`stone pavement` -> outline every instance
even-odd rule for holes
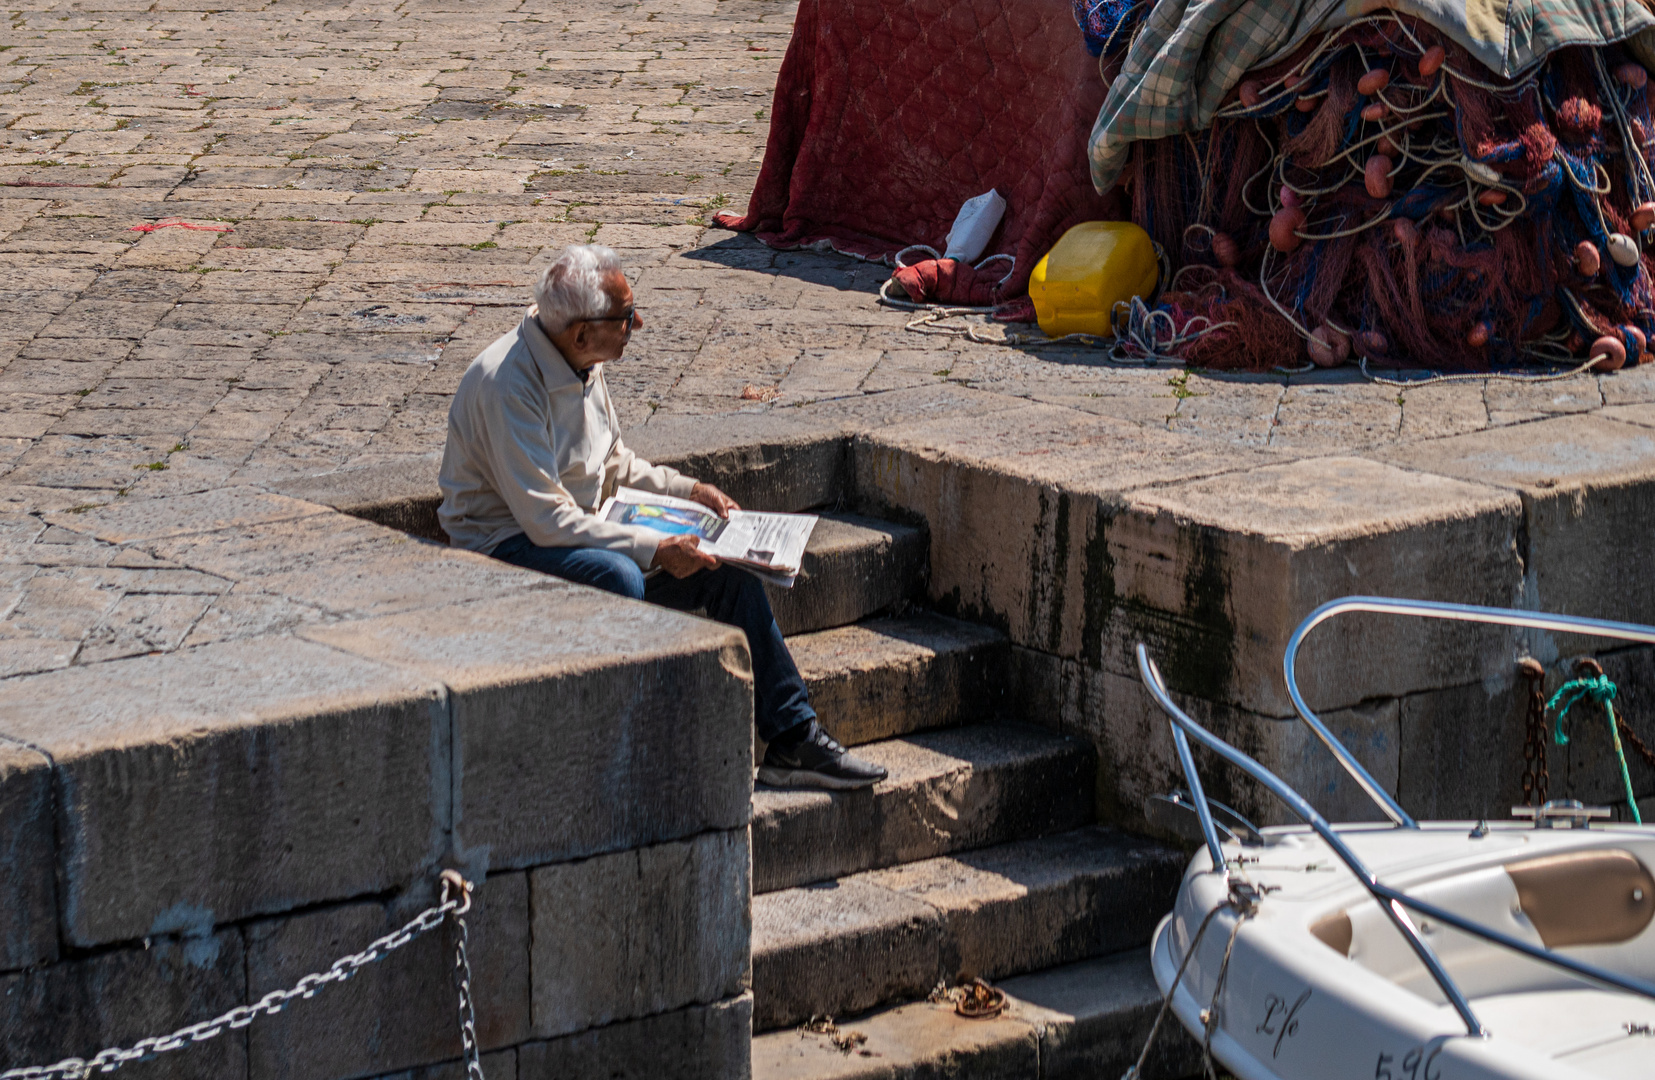
[[[411,0],[402,4],[273,0],[72,0],[16,6],[0,43],[0,528],[0,677],[213,640],[250,622],[222,598],[227,584],[111,562],[83,537],[47,527],[38,515],[127,499],[252,484],[420,458],[440,450],[449,395],[471,356],[515,320],[536,272],[566,243],[596,239],[624,252],[648,324],[612,376],[627,424],[643,428],[670,416],[772,413],[779,424],[801,403],[949,383],[1196,437],[1221,447],[1276,448],[1291,457],[1345,453],[1655,400],[1655,374],[1642,370],[1531,386],[1492,381],[1401,391],[1351,376],[1229,378],[1109,366],[1091,351],[995,347],[903,330],[906,316],[874,305],[881,268],[824,253],[777,253],[705,223],[716,209],[744,205],[763,152],[771,93],[795,7],[779,0]],[[315,615],[291,603],[275,620]]]

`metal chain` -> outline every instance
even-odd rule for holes
[[[1544,667],[1534,658],[1525,658],[1518,662],[1520,673],[1528,684],[1529,700],[1527,712],[1525,741],[1523,750],[1524,766],[1522,789],[1525,806],[1544,805],[1549,797],[1549,775],[1546,744],[1545,698],[1543,693]]]
[[[1655,769],[1655,750],[1648,745],[1632,730],[1623,717],[1617,716],[1617,724],[1622,737],[1643,759],[1651,769]]]
[[[484,1080],[477,1054],[474,1021],[471,1013],[470,970],[465,958],[466,933],[463,915],[471,908],[471,885],[453,870],[443,872],[440,903],[420,913],[401,928],[370,943],[363,951],[338,958],[326,971],[303,976],[291,989],[270,991],[254,1004],[236,1007],[209,1021],[197,1022],[166,1035],[143,1038],[128,1048],[103,1049],[91,1059],[69,1058],[48,1066],[21,1067],[0,1073],[0,1080],[84,1080],[95,1072],[108,1073],[130,1063],[204,1042],[230,1029],[245,1028],[260,1016],[274,1016],[296,999],[309,999],[327,986],[348,980],[360,969],[385,957],[442,924],[452,914],[460,924],[458,960],[464,974],[461,986],[461,1031],[468,1058],[468,1080]],[[450,896],[456,882],[458,895]]]
[[[443,895],[446,900],[451,879],[461,891],[466,903],[453,914],[459,930],[456,942],[454,975],[458,998],[458,1016],[459,1030],[466,1067],[466,1080],[485,1080],[480,1058],[480,1049],[476,1033],[474,1002],[471,986],[472,975],[468,957],[468,929],[464,914],[470,907],[471,884],[463,879],[456,871],[448,870],[443,873]]]

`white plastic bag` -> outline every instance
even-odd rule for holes
[[[944,257],[973,263],[983,254],[1008,205],[995,189],[970,199],[963,204],[947,237]]]

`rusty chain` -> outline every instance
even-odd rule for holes
[[[1630,727],[1624,717],[1617,715],[1617,725],[1622,738],[1629,745],[1637,752],[1651,769],[1655,769],[1655,751],[1638,736]]]
[[[1549,795],[1549,773],[1547,761],[1544,684],[1545,668],[1534,658],[1523,658],[1518,665],[1521,676],[1527,681],[1529,697],[1527,712],[1525,740],[1523,749],[1524,769],[1522,780],[1523,804],[1527,806],[1544,805]]]
[[[305,975],[292,988],[272,990],[253,1004],[235,1007],[215,1018],[186,1026],[167,1035],[146,1037],[127,1048],[108,1048],[88,1059],[68,1058],[51,1065],[15,1068],[0,1073],[0,1080],[85,1080],[95,1072],[110,1073],[124,1065],[214,1039],[228,1029],[243,1029],[261,1016],[274,1016],[297,999],[309,999],[326,987],[349,980],[361,968],[382,959],[439,926],[452,914],[458,925],[455,974],[458,986],[461,1037],[467,1068],[467,1080],[484,1080],[476,1037],[464,916],[471,906],[472,884],[451,869],[442,873],[440,903],[425,910],[397,930],[374,941],[361,951],[338,958],[326,971]]]
[[[1531,658],[1523,658],[1518,664],[1520,674],[1528,684],[1529,699],[1524,749],[1524,769],[1522,785],[1525,806],[1543,805],[1548,799],[1549,776],[1546,757],[1547,733],[1545,718],[1544,669],[1539,662]],[[1622,740],[1636,752],[1650,769],[1655,770],[1655,751],[1630,726],[1623,715],[1615,716],[1617,730]],[[1602,666],[1589,658],[1584,658],[1576,664],[1577,674],[1602,674]]]
[[[1634,749],[1651,769],[1655,769],[1655,752],[1631,728],[1623,715],[1616,713],[1614,719],[1619,736]],[[1584,658],[1576,662],[1576,676],[1594,675],[1601,677],[1604,671],[1598,662],[1590,658]]]

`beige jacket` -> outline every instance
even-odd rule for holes
[[[603,522],[594,513],[619,485],[687,498],[695,482],[670,468],[639,460],[621,441],[618,417],[606,391],[601,364],[591,368],[586,382],[579,379],[541,327],[531,306],[519,326],[494,342],[473,361],[462,378],[449,412],[448,431],[439,480],[444,497],[438,516],[453,545],[486,553],[508,538],[524,532],[537,546],[601,548],[625,553],[646,571],[653,561],[660,534],[645,528]]]

